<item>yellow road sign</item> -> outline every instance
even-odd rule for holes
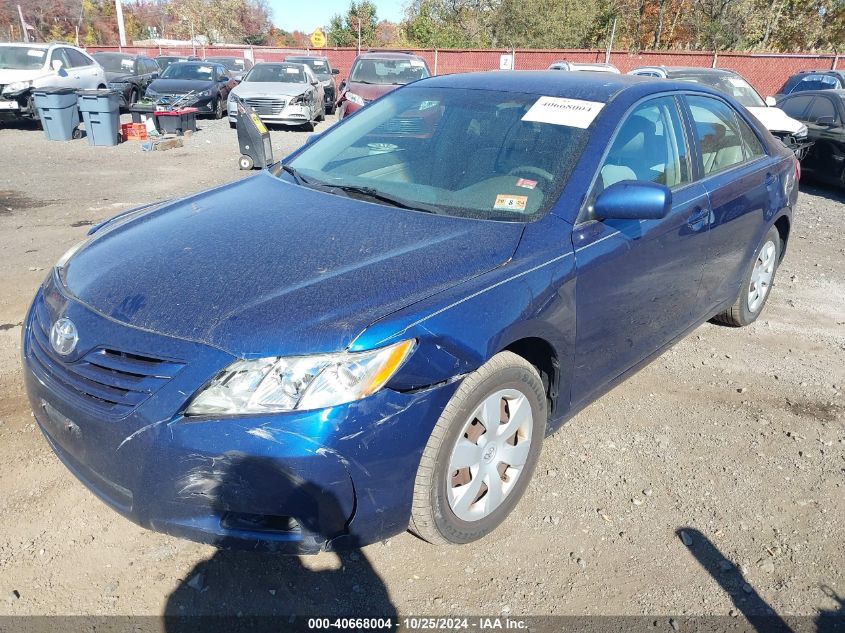
[[[316,28],[310,36],[310,41],[313,47],[317,48],[321,48],[325,47],[327,42],[325,35],[320,28]]]

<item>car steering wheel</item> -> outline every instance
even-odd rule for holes
[[[555,178],[553,174],[541,168],[533,166],[520,166],[512,169],[508,172],[508,175],[516,175],[522,173],[540,177],[549,182],[550,184],[554,182]]]

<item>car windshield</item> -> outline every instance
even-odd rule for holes
[[[243,71],[245,67],[245,63],[243,59],[233,58],[215,58],[206,58],[206,60],[211,62],[218,63],[222,65],[229,70],[238,71],[238,72]]]
[[[47,50],[43,48],[20,46],[0,46],[0,69],[31,70],[39,69],[44,66]]]
[[[289,83],[307,83],[307,78],[304,70],[302,66],[297,64],[259,64],[252,68],[242,81],[247,83],[258,82]]]
[[[134,60],[131,56],[112,53],[97,53],[92,56],[106,71],[115,72],[132,73],[134,68]]]
[[[209,65],[189,63],[173,63],[164,70],[161,76],[162,79],[175,79],[190,80],[213,81],[213,66]]]
[[[308,58],[292,58],[287,61],[305,64],[309,66],[317,77],[321,79],[326,79],[331,76],[330,69],[327,60]]]
[[[524,222],[539,217],[557,199],[585,145],[589,132],[572,124],[583,124],[555,111],[546,117],[539,115],[539,95],[498,91],[434,88],[414,86],[389,93],[312,142],[286,166],[282,177],[317,189],[379,203],[454,216]]]
[[[419,79],[431,76],[423,61],[418,59],[385,60],[381,59],[361,59],[355,64],[350,77],[351,82],[382,85],[403,85]]]
[[[765,103],[756,90],[741,77],[734,75],[723,75],[710,74],[690,77],[676,77],[682,81],[687,81],[708,86],[732,97],[742,105],[746,107],[766,107]]]

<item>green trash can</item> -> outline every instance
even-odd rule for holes
[[[86,134],[90,144],[100,146],[110,146],[117,145],[119,141],[120,117],[120,96],[116,91],[108,90],[81,90],[78,94],[78,104],[85,126]]]
[[[33,91],[34,102],[46,136],[49,140],[60,141],[67,141],[82,136],[79,130],[80,118],[76,91],[70,88],[45,88]]]

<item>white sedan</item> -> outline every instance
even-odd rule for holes
[[[325,104],[322,84],[307,65],[298,63],[257,63],[244,77],[243,81],[231,91],[228,101],[228,116],[231,127],[235,128],[237,120],[237,106],[235,97],[239,97],[249,105],[264,123],[312,127],[315,121],[322,121],[325,117]]]

